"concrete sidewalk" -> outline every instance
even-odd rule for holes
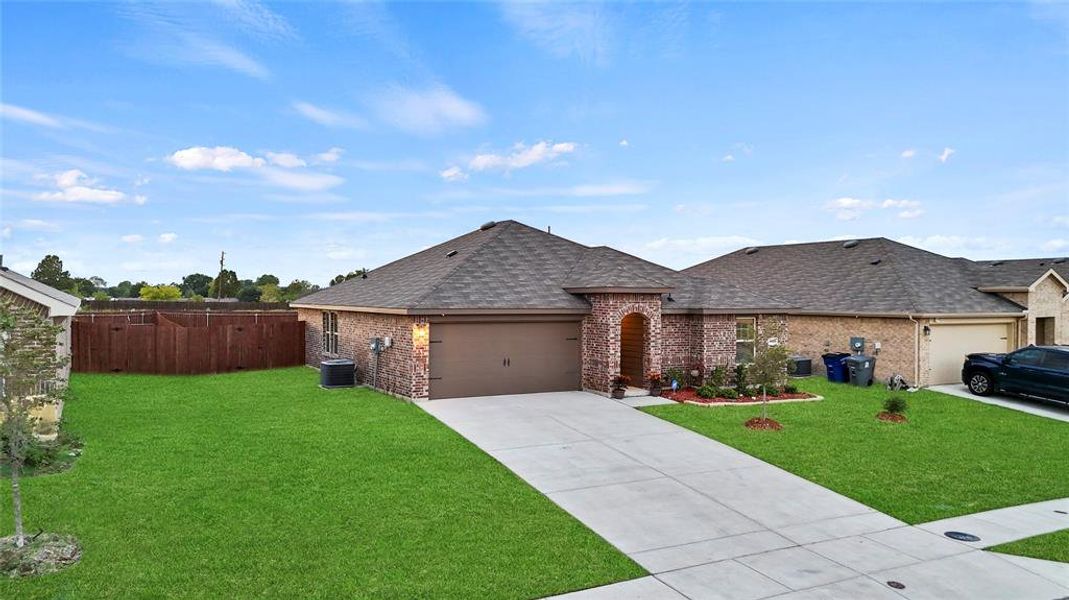
[[[561,393],[440,400],[419,405],[477,445],[649,571],[653,576],[566,596],[570,598],[708,598],[756,600],[762,598],[1008,598],[1049,600],[1069,596],[1068,587],[1037,571],[895,519],[725,445],[612,400],[591,393]],[[903,582],[905,589],[891,589],[887,581]]]
[[[1046,400],[1025,398],[1001,395],[979,396],[973,394],[962,384],[933,385],[927,389],[975,401],[998,406],[1060,421],[1069,422],[1069,404]]]
[[[1059,499],[993,510],[921,524],[916,527],[941,535],[949,531],[965,532],[977,536],[981,540],[974,542],[961,542],[976,548],[987,548],[1005,543],[1069,528],[1069,498]]]

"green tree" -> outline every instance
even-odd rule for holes
[[[272,283],[268,283],[263,285],[259,288],[261,292],[260,301],[263,302],[283,302],[282,291],[277,284]]]
[[[126,297],[131,298],[136,298],[140,297],[140,292],[142,288],[150,286],[147,282],[141,281],[133,284],[132,285],[129,292]]]
[[[754,384],[762,388],[762,418],[767,418],[768,403],[767,392],[768,388],[779,389],[786,385],[791,365],[790,352],[781,338],[783,331],[779,325],[771,323],[764,326],[758,337],[753,362],[749,364],[746,370],[747,378]]]
[[[236,273],[232,270],[223,270],[212,282],[209,288],[209,296],[215,298],[228,298],[235,297],[242,287]]]
[[[71,283],[68,292],[80,298],[92,296],[96,291],[96,286],[90,279],[77,277],[71,279]]]
[[[140,297],[144,300],[154,300],[158,301],[175,300],[181,298],[181,292],[177,286],[160,284],[153,286],[145,286],[140,289]]]
[[[259,288],[254,285],[250,285],[241,288],[237,295],[238,300],[245,302],[259,302],[261,298],[262,292]]]
[[[199,273],[194,273],[183,277],[180,287],[184,296],[191,296],[196,295],[205,296],[209,294],[209,290],[212,280],[211,276]]]
[[[330,287],[353,278],[362,277],[369,271],[365,268],[361,268],[344,275],[340,274],[333,278],[329,283]]]
[[[305,280],[297,280],[295,279],[282,290],[282,297],[284,301],[291,302],[312,291],[318,289],[318,287]]]
[[[71,288],[72,282],[69,272],[64,270],[62,260],[56,255],[46,255],[40,262],[32,273],[32,278],[40,282],[60,290],[67,290]]]
[[[92,296],[93,300],[101,301],[105,301],[110,300],[111,296],[107,292],[103,290],[99,290],[94,292]]]
[[[130,292],[134,283],[127,280],[125,280],[107,289],[108,295],[114,298],[125,298],[130,297]]]
[[[264,274],[255,280],[255,286],[261,287],[269,284],[273,284],[277,286],[281,282],[277,276],[270,274]]]
[[[0,456],[10,466],[16,547],[21,548],[26,544],[23,522],[23,507],[20,484],[20,474],[33,433],[34,419],[31,413],[35,408],[52,400],[61,391],[48,383],[56,381],[57,373],[66,363],[66,357],[56,353],[57,339],[63,329],[35,311],[6,300],[0,300],[0,380],[4,384],[0,388],[0,418],[3,422],[3,439]]]

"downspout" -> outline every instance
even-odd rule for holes
[[[913,322],[915,327],[914,335],[915,343],[914,377],[914,385],[919,387],[919,375],[920,367],[919,363],[920,355],[920,324],[912,315],[908,315],[909,320]]]

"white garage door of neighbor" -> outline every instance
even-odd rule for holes
[[[930,365],[930,385],[957,383],[961,382],[961,370],[965,355],[972,353],[981,353],[985,352],[1000,353],[1012,350],[1011,329],[1012,325],[1007,323],[989,323],[985,324],[935,324],[931,326],[929,359]]]

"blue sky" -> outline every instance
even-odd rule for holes
[[[677,269],[750,244],[882,235],[952,255],[979,258],[1069,255],[1069,9],[1050,3],[828,4],[784,3],[729,4],[261,3],[236,0],[182,4],[3,3],[2,20],[0,241],[7,265],[28,273],[45,253],[58,253],[74,275],[167,282],[192,272],[214,273],[220,249],[243,279],[269,272],[322,284],[336,273],[379,265],[494,220],[513,218],[590,245],[610,245]]]

